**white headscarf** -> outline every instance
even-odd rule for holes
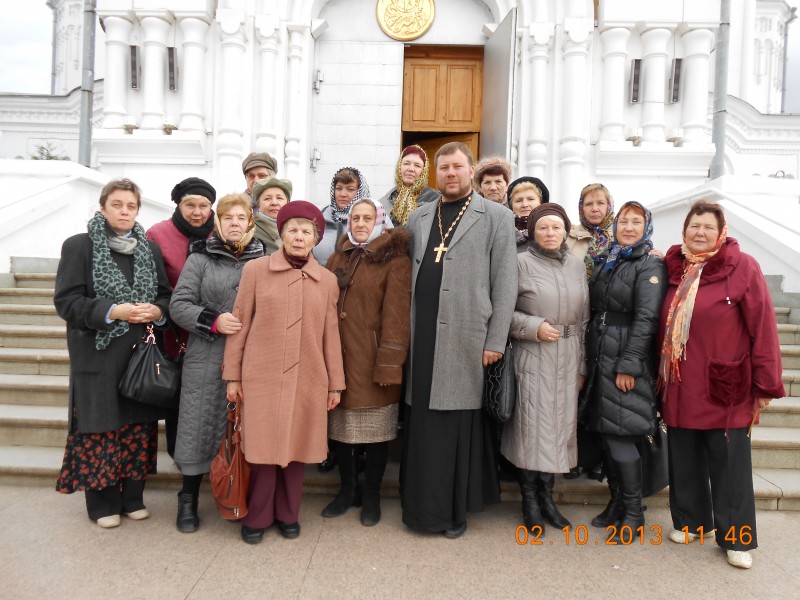
[[[354,246],[361,247],[365,246],[382,234],[385,230],[393,227],[390,221],[387,224],[385,211],[381,203],[369,197],[364,197],[353,201],[348,210],[346,230],[349,240]],[[376,209],[376,216],[374,229],[367,240],[361,244],[354,239],[352,232],[351,215],[354,207],[365,202],[369,203]]]

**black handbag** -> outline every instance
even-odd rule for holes
[[[483,408],[488,414],[500,423],[504,423],[510,419],[516,403],[517,389],[512,346],[508,339],[502,359],[486,367],[485,372],[483,402]]]
[[[667,426],[659,417],[654,434],[646,436],[638,445],[642,461],[642,496],[647,497],[653,495],[666,487],[669,483],[668,468],[668,443]]]
[[[119,383],[118,389],[121,396],[127,399],[151,406],[169,409],[178,407],[181,382],[181,364],[166,357],[158,346],[152,325],[148,325],[141,342],[135,345],[128,366]]]

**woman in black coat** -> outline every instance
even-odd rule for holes
[[[69,430],[63,463],[56,489],[62,493],[85,491],[88,516],[103,528],[119,526],[121,513],[134,520],[146,519],[149,515],[142,500],[147,474],[156,471],[157,421],[165,415],[161,410],[121,398],[118,393],[118,384],[128,365],[133,345],[140,340],[148,323],[163,324],[166,320],[170,291],[161,253],[157,245],[147,240],[143,229],[135,220],[141,204],[139,186],[127,179],[110,181],[101,192],[100,209],[88,223],[88,233],[72,236],[64,242],[56,279],[54,302],[58,313],[67,323],[67,338],[70,361]]]
[[[655,430],[657,405],[654,386],[655,372],[655,339],[658,331],[660,311],[667,284],[665,266],[660,257],[651,254],[652,216],[639,202],[628,202],[621,208],[614,221],[614,241],[595,268],[594,275],[589,284],[592,316],[586,336],[587,364],[587,382],[581,404],[581,417],[589,431],[597,432],[601,436],[611,498],[606,509],[592,520],[592,525],[598,527],[616,526],[616,541],[632,539],[632,535],[641,534],[644,521],[641,503],[642,495],[642,464],[636,442]]]

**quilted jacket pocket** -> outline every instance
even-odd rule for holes
[[[731,406],[740,404],[752,398],[751,387],[751,367],[749,354],[745,354],[739,361],[726,361],[715,359],[709,359],[707,374],[707,380],[709,396],[712,402],[724,406]]]

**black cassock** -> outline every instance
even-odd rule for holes
[[[406,424],[401,481],[403,521],[410,528],[421,531],[438,532],[466,523],[467,513],[482,511],[485,504],[499,501],[499,485],[490,431],[484,422],[485,416],[482,410],[430,410],[430,402],[441,283],[446,254],[436,264],[434,249],[442,242],[437,219],[435,217],[417,277],[414,297],[415,317],[412,374],[412,407],[406,406]],[[469,197],[442,205],[442,231],[446,233]],[[458,353],[460,348],[448,348],[443,351]],[[460,220],[447,240],[452,240]]]

